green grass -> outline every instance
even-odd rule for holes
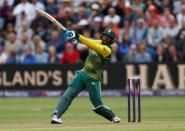
[[[142,97],[142,123],[127,123],[127,97],[122,98],[118,97],[112,98],[108,98],[103,98],[104,103],[110,107],[122,118],[123,122],[119,124],[113,124],[108,121],[97,115],[91,110],[92,106],[88,98],[79,98],[75,99],[71,106],[64,116],[63,119],[64,124],[60,125],[50,125],[50,115],[57,103],[59,98],[0,98],[0,131],[47,131],[55,131],[53,130],[64,131],[68,130],[71,131],[123,131],[181,131],[185,131],[185,97]]]

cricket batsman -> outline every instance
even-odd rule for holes
[[[115,114],[111,109],[104,105],[101,99],[101,84],[103,69],[106,64],[110,61],[111,55],[111,44],[113,44],[115,36],[115,33],[110,29],[106,29],[106,30],[102,32],[100,40],[95,40],[87,38],[82,35],[79,34],[74,31],[69,31],[65,30],[64,34],[65,38],[72,42],[72,43],[77,44],[77,42],[79,42],[85,45],[90,48],[90,52],[86,60],[82,69],[76,72],[67,89],[59,101],[59,102],[52,116],[51,124],[62,124],[62,120],[61,119],[65,112],[68,108],[72,102],[72,101],[83,89],[87,89],[91,101],[94,107],[93,110],[96,113],[102,116],[108,120],[114,123],[118,123],[122,120],[121,119],[115,115]]]

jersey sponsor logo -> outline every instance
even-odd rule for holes
[[[93,85],[95,85],[95,82],[90,83]]]
[[[111,33],[111,30],[109,28],[108,33]]]

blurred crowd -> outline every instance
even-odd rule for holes
[[[177,62],[184,61],[185,57],[185,0],[0,0],[0,64],[29,64],[52,63],[57,63],[62,64],[66,63],[71,64],[79,63],[84,61],[88,54],[88,48],[81,44],[75,45],[65,40],[61,31],[57,30],[57,27],[50,22],[39,15],[34,9],[39,8],[45,11],[52,15],[68,29],[77,31],[79,33],[87,37],[94,39],[99,39],[102,31],[107,28],[110,28],[114,30],[116,34],[116,38],[115,42],[112,46],[112,56],[111,61],[112,63],[119,62],[139,63],[152,62]]]

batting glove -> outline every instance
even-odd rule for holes
[[[64,37],[74,44],[78,44],[77,37],[75,31],[66,31],[66,34],[65,32]]]

